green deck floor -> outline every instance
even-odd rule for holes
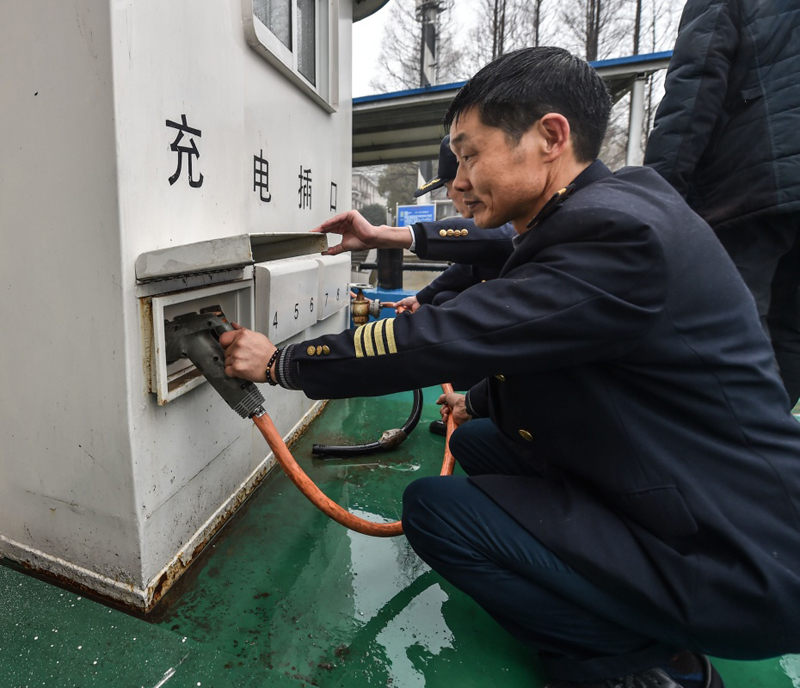
[[[429,570],[400,538],[378,539],[352,533],[318,513],[279,471],[275,471],[147,619],[136,618],[24,574],[9,566],[0,566],[0,688],[92,686],[115,688],[253,687],[257,686],[347,688],[374,686],[390,688],[540,688],[546,681],[533,656],[500,628],[477,605]],[[311,444],[373,441],[382,429],[400,426],[410,410],[410,394],[332,402],[293,449],[296,458],[320,487],[346,508],[373,520],[398,519],[403,487],[413,478],[438,472],[444,440],[427,432],[427,422],[438,417],[435,389],[425,391],[426,404],[419,427],[397,451],[377,458],[328,462],[309,458]],[[800,688],[800,655],[749,664],[714,660],[728,688]]]

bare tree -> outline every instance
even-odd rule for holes
[[[371,80],[370,86],[378,92],[386,92],[420,87],[421,57],[420,43],[421,31],[421,23],[417,11],[417,0],[394,0],[390,7],[390,16],[385,26],[382,47],[378,60],[379,68],[379,75]],[[468,75],[463,72],[461,52],[455,48],[454,27],[451,18],[453,0],[441,0],[442,12],[438,15],[437,28],[437,58],[435,83],[444,83],[466,79]]]
[[[676,19],[681,9],[669,0],[564,0],[557,19],[562,30],[557,36],[557,44],[585,57],[590,61],[659,51],[672,48],[676,32]],[[625,94],[614,106],[601,156],[613,170],[625,163],[630,119],[630,96]],[[657,74],[648,80],[645,93],[645,117],[642,138],[650,127],[654,113],[653,92],[661,87],[663,74]]]
[[[532,0],[529,5],[531,11],[522,15],[521,30],[521,36],[523,43],[527,37],[527,44],[534,48],[541,45],[542,26],[544,22],[543,6],[544,0]]]
[[[635,4],[635,12],[633,36],[633,54],[638,56],[640,49],[641,22],[642,20],[642,0],[634,0]]]
[[[631,18],[627,10],[631,0],[568,0],[563,5],[559,19],[561,24],[568,30],[560,35],[559,44],[583,56],[590,61],[608,57],[611,52],[617,52],[621,43],[630,31]]]
[[[476,23],[466,32],[462,52],[469,72],[473,73],[492,60],[501,55],[523,47],[539,46],[542,42],[542,38],[545,33],[544,28],[549,10],[556,6],[553,0],[479,0]]]
[[[683,6],[674,4],[668,0],[636,0],[642,3],[642,21],[640,43],[642,50],[653,53],[672,49],[676,38],[679,19]],[[644,130],[642,134],[642,144],[645,145],[647,134],[652,127],[656,109],[662,96],[665,72],[663,71],[650,76],[647,86],[645,105]]]
[[[492,7],[491,21],[492,29],[492,60],[505,52],[504,47],[506,35],[506,14],[507,0],[490,0]]]
[[[396,163],[384,166],[378,181],[378,190],[380,194],[387,198],[387,206],[394,219],[395,206],[413,203],[413,194],[417,187],[418,173],[416,163]]]

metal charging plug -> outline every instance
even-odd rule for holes
[[[219,337],[222,333],[233,329],[218,305],[202,309],[199,313],[190,313],[178,316],[165,323],[166,358],[168,363],[183,358],[188,358],[206,378],[232,409],[242,417],[247,418],[264,413],[263,405],[265,401],[263,396],[254,383],[245,380],[227,376],[224,371],[224,352],[219,342]]]

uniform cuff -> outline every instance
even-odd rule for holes
[[[410,233],[411,237],[411,243],[408,250],[416,254],[416,236],[414,231],[411,225],[408,225],[407,228]]]
[[[470,396],[470,392],[468,391],[465,396],[465,409],[468,414],[473,418],[480,418],[481,416],[474,408],[471,403]]]
[[[284,348],[280,353],[275,365],[275,372],[276,380],[280,386],[286,389],[297,390],[301,389],[299,378],[299,364],[294,358],[294,353],[298,344],[291,344]]]
[[[424,259],[426,258],[427,250],[427,236],[423,227],[418,223],[410,227],[414,238],[412,241],[416,255]]]
[[[426,305],[431,303],[438,292],[430,288],[430,284],[421,290],[416,294],[417,301],[422,305]]]

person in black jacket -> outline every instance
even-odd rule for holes
[[[480,263],[486,259],[480,252],[475,257],[473,245],[467,248],[479,263],[474,264],[457,261],[432,282],[413,296],[408,297],[397,303],[398,309],[407,310],[413,313],[423,304],[439,305],[452,298],[468,287],[497,276],[498,268]],[[463,203],[463,194],[452,187],[457,173],[458,162],[450,147],[450,138],[448,134],[441,141],[438,162],[437,175],[414,192],[414,197],[419,197],[443,186],[447,188],[447,196],[452,202],[455,210],[464,218],[472,218]],[[435,223],[426,223],[422,226],[426,236],[427,254],[435,241],[437,234],[445,240],[454,237],[467,236],[468,229],[450,229],[443,227],[436,228]],[[516,234],[512,225],[506,224],[497,229],[480,231],[481,241],[496,238],[506,243],[497,246],[509,254],[513,249],[510,239]],[[459,255],[456,250],[448,255]],[[465,242],[458,242],[462,249]],[[501,261],[492,261],[497,265]]]
[[[447,260],[455,263],[415,295],[407,297],[396,303],[399,312],[408,310],[412,313],[424,304],[440,305],[468,287],[496,276],[501,266],[513,250],[511,239],[515,232],[510,224],[478,232],[462,201],[462,194],[452,188],[459,163],[449,147],[449,136],[445,136],[440,143],[437,175],[415,191],[413,196],[418,197],[445,186],[455,209],[465,220],[454,218],[430,222],[419,222],[404,228],[372,225],[357,211],[348,211],[330,219],[312,231],[345,235],[345,240],[326,251],[326,255],[334,255],[349,250],[360,250],[376,248],[408,248],[422,259]]]
[[[687,0],[683,13],[678,36],[666,79],[666,93],[658,109],[645,154],[645,164],[657,170],[712,227],[736,265],[755,300],[763,326],[771,340],[791,407],[800,396],[800,127],[800,7],[789,0]]]
[[[451,450],[467,476],[419,478],[404,493],[402,524],[409,544],[433,569],[474,599],[510,633],[537,651],[556,688],[722,688],[722,680],[704,655],[745,660],[800,651],[800,425],[790,414],[770,346],[743,281],[711,229],[658,173],[643,166],[611,172],[597,158],[609,116],[610,98],[601,78],[586,62],[558,48],[539,47],[504,54],[479,71],[456,95],[446,117],[459,166],[455,182],[479,228],[513,222],[515,248],[497,278],[471,287],[443,305],[276,349],[264,335],[239,328],[221,336],[227,374],[301,390],[311,398],[376,395],[435,384],[468,371],[484,378],[465,395],[446,395],[446,411],[463,421],[451,438]]]

